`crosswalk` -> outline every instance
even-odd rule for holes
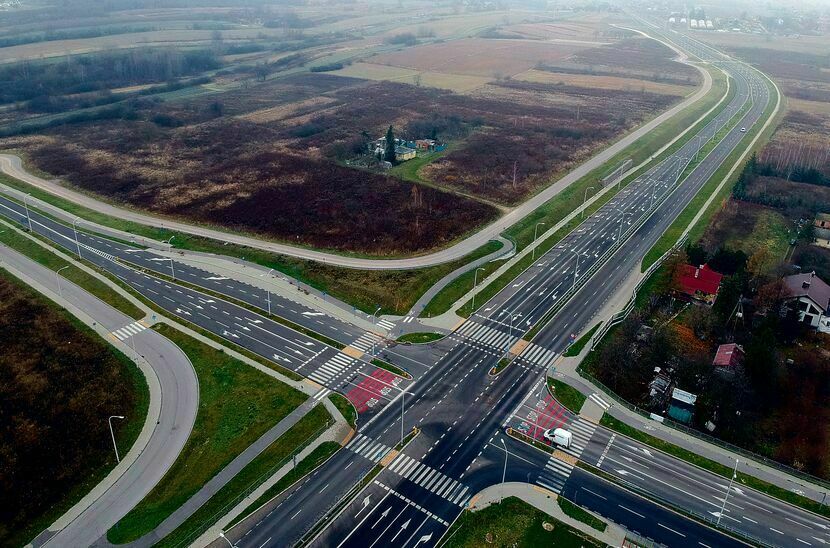
[[[438,496],[458,506],[464,506],[471,496],[469,488],[456,480],[402,453],[388,466],[389,470],[407,479]]]
[[[596,393],[592,393],[589,397],[590,399],[605,411],[607,411],[611,406],[611,404],[607,402],[601,397]]]
[[[573,465],[551,456],[536,481],[537,484],[559,495],[563,487],[570,475],[573,468]]]
[[[123,341],[147,329],[145,325],[138,321],[136,321],[112,332],[113,335],[121,341]]]
[[[88,251],[92,252],[109,260],[116,263],[116,257],[113,255],[99,250],[93,247],[86,244],[80,243],[80,247]]]
[[[378,442],[358,432],[354,437],[345,447],[355,453],[375,463],[379,462],[392,448],[380,442]]]
[[[577,417],[565,427],[572,433],[572,439],[570,447],[561,449],[566,453],[578,458],[581,456],[582,452],[592,437],[597,427],[597,425],[580,417]]]
[[[347,372],[349,371],[356,360],[342,353],[339,353],[328,360],[307,376],[313,380],[323,385],[332,387],[337,386],[336,382]]]
[[[373,345],[376,348],[382,340],[381,338],[371,333],[367,332],[362,334],[359,338],[349,345],[360,350],[363,352],[369,352],[373,349]]]
[[[332,393],[332,390],[331,390],[327,388],[323,388],[311,397],[313,400],[318,402],[320,401],[328,395]]]
[[[454,335],[462,337],[464,339],[473,340],[488,346],[503,350],[510,341],[518,336],[518,333],[512,336],[509,334],[473,321],[467,321],[456,331]]]
[[[533,343],[530,343],[522,353],[521,358],[537,366],[546,367],[553,362],[557,355],[555,352]]]
[[[392,322],[384,319],[380,319],[377,323],[377,325],[388,331],[389,330],[393,329],[395,327],[395,323]]]

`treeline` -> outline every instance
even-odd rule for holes
[[[159,82],[169,82],[179,78],[218,68],[221,64],[216,54],[209,50],[146,49],[106,52],[80,56],[72,56],[53,62],[22,62],[0,68],[0,103],[10,103],[23,102],[25,108],[38,112],[55,112],[64,108],[56,98],[69,95],[107,90],[118,87]]]
[[[59,30],[48,30],[41,32],[16,35],[12,36],[0,37],[0,47],[8,47],[33,43],[73,39],[83,39],[131,33],[146,32],[158,30],[158,27],[146,25],[133,25],[129,26],[123,26],[101,27],[77,29]]]
[[[761,193],[753,192],[751,188],[760,177],[774,177],[788,180],[792,182],[809,184],[826,187],[830,187],[830,178],[817,168],[800,164],[778,165],[768,162],[762,162],[753,154],[741,173],[737,182],[733,189],[733,196],[742,200],[779,208],[786,208],[798,206],[816,210],[824,205],[820,196],[815,196],[811,204],[803,204],[803,197],[796,193]]]
[[[127,358],[120,357],[102,340],[86,330],[81,330],[58,309],[21,284],[0,275],[0,390],[0,493],[0,546],[20,546],[32,539],[22,537],[39,533],[27,528],[31,521],[64,500],[67,494],[91,481],[100,479],[104,467],[115,463],[107,420],[110,415],[126,415],[130,421],[113,424],[123,455],[141,428],[146,402],[146,387],[142,389],[140,375],[135,368],[127,369]]]

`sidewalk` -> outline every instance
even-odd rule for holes
[[[181,350],[153,330],[147,329],[134,335],[131,341],[139,355],[127,344],[110,335],[111,331],[135,322],[132,318],[116,310],[68,280],[61,278],[59,290],[55,273],[4,245],[0,245],[0,266],[64,308],[127,356],[133,358],[147,381],[150,393],[148,414],[138,438],[119,464],[68,511],[32,541],[36,547],[52,541],[55,545],[88,545],[104,533],[150,491],[175,461],[191,430],[198,404],[198,384],[190,362]]]
[[[171,514],[155,529],[137,540],[126,545],[130,548],[141,548],[153,546],[180,526],[224,487],[260,454],[279,439],[286,432],[297,423],[319,403],[314,398],[309,398],[245,449],[206,483],[191,497]],[[324,397],[323,404],[327,409],[334,406]],[[338,424],[337,417],[345,424],[338,414],[334,414],[335,420],[334,426]]]
[[[266,481],[242,500],[197,539],[191,546],[207,546],[217,540],[228,525],[238,517],[245,517],[244,513],[248,507],[293,469],[293,462],[289,462],[279,469]],[[300,452],[295,460],[298,464],[324,442],[333,441],[339,444],[345,440],[351,429],[345,421],[339,420],[319,437]],[[326,397],[327,407],[332,406]],[[331,414],[338,417],[337,413]]]
[[[525,483],[508,482],[503,484],[496,484],[481,491],[471,500],[470,511],[476,511],[498,503],[505,498],[512,496],[518,498],[543,512],[577,530],[610,546],[621,546],[626,536],[626,531],[620,526],[584,509],[608,525],[604,532],[599,531],[580,521],[574,519],[564,513],[557,503],[558,495],[552,492],[537,486]]]

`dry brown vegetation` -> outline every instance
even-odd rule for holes
[[[4,275],[0,279],[0,397],[0,506],[0,544],[7,546],[24,544],[31,539],[21,537],[38,533],[30,528],[34,519],[36,528],[47,527],[54,514],[43,524],[38,518],[53,507],[76,495],[75,490],[89,489],[115,461],[107,421],[109,415],[128,415],[129,431],[123,423],[114,423],[123,454],[132,443],[141,427],[146,406],[146,388],[136,368],[86,328],[81,329],[58,309],[18,282]]]

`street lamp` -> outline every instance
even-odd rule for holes
[[[174,263],[173,259],[168,257],[165,257],[161,259],[170,261],[170,264],[171,274],[174,281],[176,279],[175,274],[174,267],[173,263]]]
[[[589,187],[585,189],[585,190],[581,213],[581,218],[583,218],[584,220],[585,203],[587,200],[587,192],[594,189],[594,187]]]
[[[723,503],[722,507],[718,515],[717,525],[719,525],[724,512],[725,508],[729,495],[732,485],[737,476],[737,468],[739,461],[736,457],[735,468],[734,466],[733,474],[730,480]]]
[[[173,236],[172,236],[168,239],[163,241],[162,243],[166,244],[168,247],[168,251],[172,251],[172,239],[175,237]]]
[[[61,271],[70,267],[70,265],[66,265],[57,270],[55,274],[56,275],[56,279],[58,291],[59,293],[59,297],[62,298],[62,292],[60,280],[60,276],[59,275]]]
[[[114,418],[123,420],[126,417],[122,416],[111,416],[108,418],[108,422],[110,430],[114,448],[117,461],[117,463],[120,463],[120,459],[116,442],[112,425],[112,419]]]
[[[480,267],[475,270],[474,275],[474,283],[472,301],[472,310],[474,313],[475,309],[475,295],[476,297],[475,289],[477,286],[477,274],[479,270],[486,270],[482,267]]]
[[[506,479],[506,469],[507,465],[508,453],[504,440],[504,438],[500,438],[503,448],[505,452],[505,460],[504,464],[503,473],[502,484],[504,484]]]
[[[373,325],[377,323],[377,313],[381,310],[382,306],[378,306],[377,308],[372,315],[373,320],[372,321]]]
[[[618,240],[621,240],[622,231],[622,227],[624,223],[625,217],[628,215],[633,215],[633,213],[631,212],[626,212],[628,213],[623,213],[623,214],[620,219],[619,229]]]
[[[78,217],[77,217],[72,221],[72,225],[76,243],[77,254],[78,254],[79,259],[81,259],[81,254],[80,249],[77,229],[76,224],[83,220]]]
[[[401,390],[401,443],[400,441],[401,446],[401,450],[403,449],[404,433],[404,403],[405,395],[408,394],[414,397],[415,393],[404,391],[406,390]]]
[[[575,287],[578,274],[579,258],[579,253],[575,250],[571,250],[575,255],[575,263],[576,261],[574,272],[574,279],[573,286]]]
[[[535,242],[537,238],[538,227],[541,225],[545,225],[545,222],[540,222],[536,224],[534,232],[534,237],[533,241],[535,244]],[[532,252],[532,261],[535,260],[535,251],[536,247],[534,245]]]
[[[27,202],[27,198],[31,197],[31,194],[27,194],[23,196],[24,206],[26,213],[29,229],[30,232],[33,232],[30,213],[29,211]]]

